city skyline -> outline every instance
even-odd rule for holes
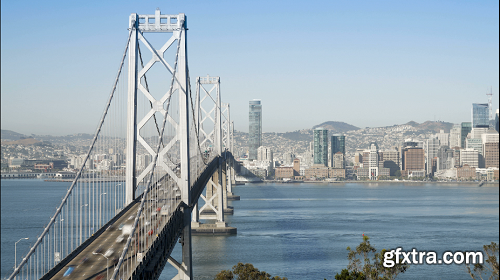
[[[20,3],[11,1],[1,3],[2,29],[2,128],[25,134],[50,135],[67,135],[77,133],[94,133],[109,93],[126,39],[127,18],[131,13],[152,14],[157,6],[165,14],[186,13],[188,20],[188,47],[189,65],[192,78],[209,74],[221,77],[223,102],[230,103],[236,131],[248,131],[247,102],[251,99],[261,99],[267,108],[261,132],[285,132],[308,128],[326,121],[341,121],[360,127],[379,127],[416,121],[438,120],[454,123],[468,122],[472,103],[485,103],[491,86],[493,97],[493,111],[498,108],[499,66],[498,3],[491,1],[476,3],[453,3],[428,1],[411,3],[388,2],[376,3],[358,1],[346,3],[331,3],[326,1],[292,2],[284,6],[277,2],[235,3],[231,2],[207,3],[170,3],[154,2],[148,5],[130,2],[69,2],[55,1],[41,3],[34,1]],[[31,27],[34,22],[45,22],[48,17],[49,31]]]

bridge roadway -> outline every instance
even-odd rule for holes
[[[111,276],[114,271],[115,266],[124,249],[128,236],[125,236],[122,241],[118,242],[117,238],[122,235],[121,225],[133,225],[140,204],[140,200],[136,200],[131,207],[116,220],[107,226],[107,228],[63,267],[60,267],[58,272],[51,277],[45,279],[76,279],[80,280],[101,279],[107,279],[106,272]],[[137,257],[138,250],[137,239],[143,240],[143,236],[137,238],[137,232],[144,227],[144,220],[150,220],[149,217],[143,219],[145,213],[154,211],[162,203],[161,200],[166,201],[166,199],[160,199],[160,203],[151,203],[153,209],[147,209],[146,202],[139,221],[134,238],[132,239],[131,248],[128,252],[122,268],[127,267],[125,261],[133,257]],[[165,225],[169,217],[165,215],[161,215],[161,211],[157,211],[158,219],[155,220],[156,224],[154,227],[148,226],[146,231],[153,230],[152,234],[146,236],[146,242],[145,246],[141,246],[139,253],[145,253],[153,242],[157,237],[156,228],[162,229]],[[174,194],[174,205],[178,205],[181,199]],[[114,252],[109,255],[107,260],[103,255],[111,248]],[[129,275],[135,270],[135,267],[128,267]],[[72,270],[68,276],[64,276],[68,269]]]
[[[182,224],[179,210],[187,206],[181,202],[180,195],[176,188],[172,188],[170,195],[166,194],[162,197],[171,197],[170,201],[166,199],[151,200],[151,193],[149,193],[135,233],[143,231],[141,238],[134,237],[121,269],[126,267],[129,273],[122,279],[129,279],[133,272],[139,273],[139,278],[153,278],[157,279],[179,235],[178,229]],[[122,234],[121,225],[133,225],[141,200],[141,196],[135,200],[104,226],[40,279],[83,279],[87,280],[96,279],[105,279],[107,271],[111,277],[118,259],[121,255],[128,236],[124,238],[121,242],[117,242],[117,238]],[[192,189],[191,204],[195,204],[206,185],[222,159],[233,155],[224,152],[222,156],[217,156],[211,159],[193,185]],[[156,226],[147,226],[146,231],[142,230],[144,226],[144,213],[150,213],[167,203],[175,207],[169,211],[170,216],[162,215],[161,211],[157,211]],[[134,264],[138,266],[130,267],[126,266],[126,261],[133,257],[137,257],[137,239],[142,239],[146,236],[146,245],[141,247],[139,253],[143,253],[143,262]],[[158,246],[157,237],[167,240],[156,249],[154,254],[146,254],[155,241]],[[110,248],[114,251],[107,259],[103,256]],[[63,276],[71,268],[71,273],[67,276]],[[146,235],[150,230],[154,229],[151,235]],[[99,254],[93,254],[99,248]],[[150,220],[148,215],[146,220]]]

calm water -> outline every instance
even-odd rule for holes
[[[333,279],[335,274],[347,266],[347,246],[355,247],[361,242],[363,232],[370,237],[371,243],[378,249],[403,246],[404,250],[433,250],[441,253],[446,250],[459,251],[482,249],[482,245],[499,241],[499,184],[479,188],[474,185],[444,185],[350,184],[256,184],[236,186],[234,192],[241,196],[241,200],[229,202],[235,209],[234,216],[227,216],[227,222],[239,230],[236,236],[217,237],[209,236],[193,236],[193,258],[195,279],[212,279],[217,272],[230,268],[238,262],[251,263],[260,270],[291,279]],[[14,242],[25,236],[31,240],[18,242],[18,262],[27,251],[55,211],[69,184],[63,183],[45,182],[41,180],[1,180],[1,248],[2,278],[7,276],[14,264]],[[470,279],[463,267],[452,265],[415,265],[397,279]],[[168,263],[160,279],[171,279],[175,272]],[[174,251],[174,258],[180,259],[180,245]]]

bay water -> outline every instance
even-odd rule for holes
[[[377,249],[403,247],[403,250],[436,251],[439,258],[444,251],[480,251],[483,245],[493,242],[499,243],[499,184],[486,184],[480,188],[477,184],[403,183],[382,183],[313,183],[279,184],[269,183],[238,185],[232,191],[242,199],[238,201],[230,201],[229,205],[234,207],[234,215],[225,215],[228,225],[237,228],[239,234],[231,236],[193,236],[193,261],[194,279],[212,279],[220,270],[230,269],[239,262],[252,264],[259,270],[290,279],[332,279],[348,264],[346,247],[355,248],[362,240],[362,234],[369,236],[371,244]],[[21,238],[28,237],[17,244],[17,262],[21,260],[56,210],[70,183],[60,182],[47,182],[36,179],[1,180],[1,278],[7,277],[14,265],[14,243]],[[397,279],[471,279],[462,265],[413,265]],[[168,263],[159,279],[170,279],[177,273]],[[180,244],[174,249],[173,257],[180,261]]]

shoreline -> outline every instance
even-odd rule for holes
[[[454,184],[473,185],[477,186],[481,182],[461,181],[411,181],[407,180],[403,181],[397,181],[391,180],[383,181],[385,180],[377,181],[286,181],[288,182],[273,180],[264,180],[259,182],[241,182],[245,184],[247,183],[254,184],[270,183],[285,184],[301,184],[305,183],[322,184],[377,184],[381,183],[382,184]],[[499,181],[493,182],[488,182],[484,181],[482,186],[499,186]]]

